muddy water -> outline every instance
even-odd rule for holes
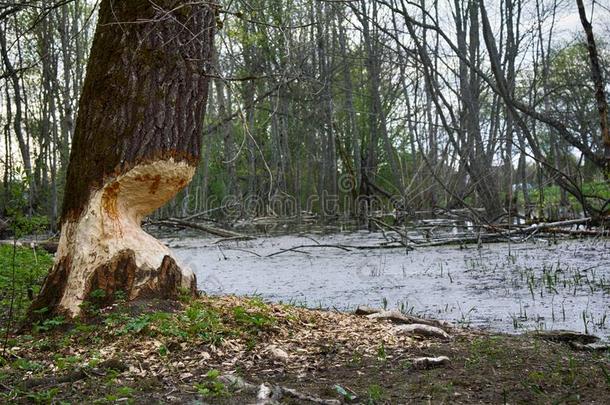
[[[592,333],[610,339],[610,253],[608,240],[557,242],[541,240],[519,244],[490,244],[478,249],[475,245],[464,249],[457,247],[421,248],[408,252],[403,249],[348,251],[332,248],[306,248],[269,257],[264,256],[303,244],[333,244],[372,245],[383,241],[382,235],[363,232],[349,234],[262,237],[253,241],[214,244],[215,239],[192,238],[167,240],[178,256],[196,272],[200,289],[210,294],[256,294],[272,301],[343,310],[351,310],[360,305],[397,307],[406,312],[448,320],[467,325],[508,332],[536,329],[569,329]]]

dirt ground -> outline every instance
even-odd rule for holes
[[[349,314],[268,304],[258,299],[227,296],[186,300],[181,304],[147,302],[136,305],[118,304],[111,310],[92,309],[89,321],[72,323],[57,318],[35,325],[33,329],[11,337],[0,368],[0,403],[135,403],[247,404],[350,403],[381,404],[420,403],[610,403],[610,352],[604,351],[576,350],[569,344],[545,340],[535,335],[508,336],[448,327],[449,339],[395,333],[395,323]],[[447,356],[450,361],[436,367],[420,367],[415,358]],[[257,400],[262,383],[268,388],[270,398]]]

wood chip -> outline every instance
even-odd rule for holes
[[[282,362],[286,362],[289,360],[289,356],[287,352],[280,348],[274,345],[270,345],[267,349],[272,358],[277,361]]]
[[[440,356],[438,357],[421,357],[412,359],[412,364],[414,368],[419,369],[427,369],[447,365],[450,363],[450,359],[445,356]]]

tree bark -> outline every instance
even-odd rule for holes
[[[210,61],[215,25],[215,9],[210,4],[181,2],[174,0],[136,1],[103,0],[100,7],[98,24],[92,47],[78,113],[68,169],[61,223],[62,231],[55,264],[32,308],[32,312],[46,308],[45,314],[80,315],[83,301],[97,300],[101,304],[109,304],[119,290],[130,299],[149,297],[173,298],[185,290],[196,295],[196,280],[191,270],[180,266],[167,247],[140,228],[142,219],[168,201],[191,180],[200,156],[202,129],[208,90],[207,70]]]
[[[595,96],[600,119],[600,125],[604,146],[605,174],[606,178],[610,180],[610,126],[608,120],[608,105],[604,89],[605,87],[596,44],[591,23],[588,21],[582,0],[576,0],[579,12],[580,19],[587,38],[587,45],[591,68],[591,76],[595,86]]]

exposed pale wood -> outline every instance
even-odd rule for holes
[[[417,324],[408,324],[396,326],[393,330],[398,334],[402,334],[413,335],[423,337],[428,337],[444,339],[449,339],[450,335],[446,332],[440,328],[433,326],[425,324]]]
[[[443,328],[444,329],[451,329],[452,327],[448,322],[436,320],[430,320],[410,315],[404,314],[398,310],[386,310],[361,307],[360,314],[364,314],[367,312],[366,317],[370,319],[383,320],[387,320],[399,324],[420,324]],[[358,309],[355,314],[359,314]]]
[[[81,314],[83,301],[95,299],[92,292],[99,288],[106,293],[102,304],[107,305],[120,290],[131,300],[142,297],[176,298],[185,290],[197,296],[195,274],[187,267],[182,267],[167,247],[140,228],[142,220],[171,199],[191,181],[201,153],[201,139],[208,92],[208,70],[216,24],[217,8],[211,3],[203,2],[175,8],[175,2],[167,0],[153,2],[102,0],[99,7],[97,27],[92,45],[76,121],[62,207],[60,243],[55,263],[30,309],[32,319],[36,314],[77,316]]]
[[[414,368],[421,369],[427,369],[447,365],[451,362],[448,356],[440,356],[438,357],[420,357],[412,359],[411,362]]]

